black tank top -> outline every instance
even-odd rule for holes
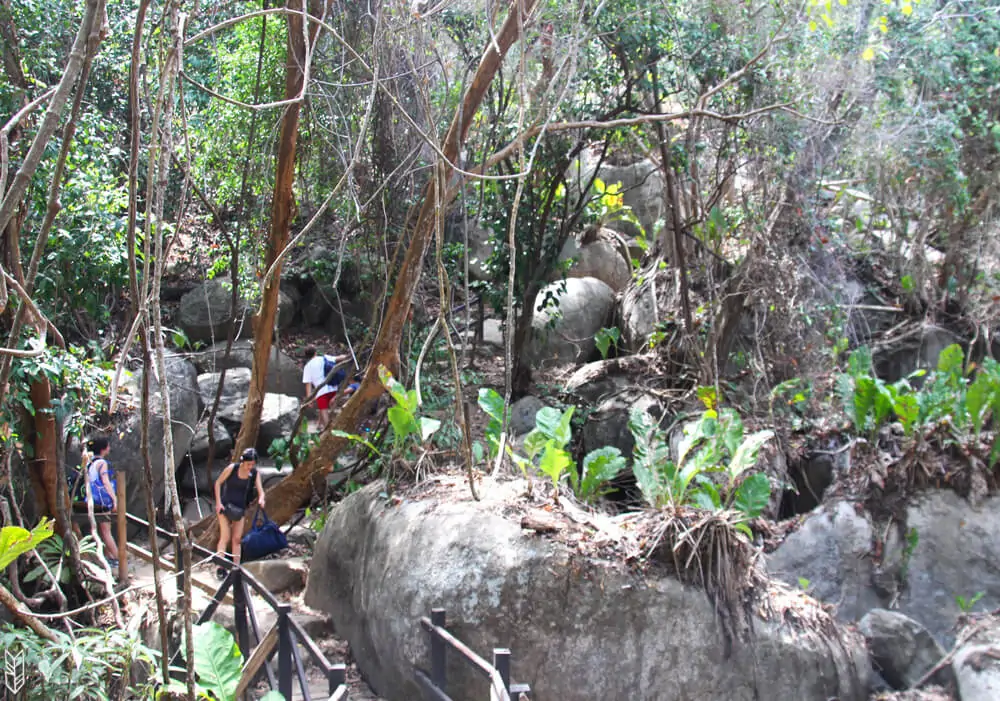
[[[223,503],[228,504],[242,508],[246,508],[249,492],[249,485],[255,476],[256,470],[252,469],[249,476],[244,479],[239,476],[239,465],[234,463],[232,472],[224,485],[223,496]]]

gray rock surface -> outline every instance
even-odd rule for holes
[[[954,344],[964,345],[964,341],[946,329],[932,325],[928,325],[921,328],[918,334],[893,343],[888,343],[872,358],[877,374],[884,379],[891,382],[907,376],[918,369],[936,369],[940,354],[948,346]]]
[[[122,383],[121,410],[113,419],[112,427],[108,434],[111,439],[111,451],[109,455],[115,470],[127,474],[127,511],[146,519],[146,481],[144,476],[141,443],[141,419],[139,407],[141,395],[141,372],[133,375]],[[169,469],[177,470],[189,450],[198,416],[198,392],[195,367],[181,356],[167,356],[166,361],[166,380],[171,406],[171,433],[173,441],[173,462]],[[155,504],[162,503],[164,492],[164,457],[163,444],[164,424],[161,411],[160,383],[153,379],[150,384],[150,415],[148,445],[153,477],[152,492]],[[66,459],[69,464],[80,464],[80,445],[74,441],[67,451]]]
[[[279,594],[300,589],[305,586],[308,571],[308,567],[302,558],[282,558],[284,559],[263,560],[246,563],[243,567],[269,591],[274,594]]]
[[[559,255],[559,263],[573,261],[566,274],[569,277],[589,277],[598,279],[605,283],[616,293],[623,290],[631,278],[630,264],[623,255],[622,247],[616,239],[615,231],[602,231],[599,238],[593,242],[581,245],[577,237],[569,237]]]
[[[881,567],[874,567],[871,551],[875,530],[868,516],[844,501],[825,505],[808,515],[802,525],[767,558],[769,573],[793,585],[801,576],[809,580],[815,597],[836,606],[840,620],[857,621],[873,608],[893,608],[923,624],[938,641],[947,647],[954,643],[954,625],[961,613],[955,596],[970,598],[979,592],[984,593],[974,610],[985,611],[1000,607],[1000,496],[989,497],[976,509],[952,490],[931,490],[913,500],[906,510],[906,528],[917,536],[913,549],[897,528],[878,527],[879,535],[888,532]],[[905,576],[905,587],[899,580]]]
[[[226,415],[227,417],[234,412],[231,406],[245,401],[248,396],[252,372],[249,368],[235,367],[225,371],[222,392],[220,398],[218,416]],[[197,379],[200,398],[200,407],[205,408],[211,408],[221,375],[218,371],[199,375]]]
[[[652,237],[655,233],[656,222],[665,216],[663,196],[664,191],[662,175],[655,163],[647,159],[624,165],[613,165],[606,162],[598,169],[596,154],[586,153],[571,166],[568,178],[577,191],[590,180],[596,170],[598,175],[608,186],[621,183],[624,206],[630,207],[645,230],[648,237]],[[629,235],[635,235],[638,231],[633,224],[622,221],[615,221],[608,225]]]
[[[994,616],[979,624],[983,627],[980,632],[973,634],[957,651],[952,664],[961,701],[995,701],[1000,698],[1000,621]]]
[[[859,630],[865,636],[874,665],[888,684],[894,689],[905,690],[914,685],[946,655],[945,650],[921,624],[900,613],[883,609],[875,609],[864,615],[859,624]],[[932,680],[933,684],[948,685],[953,678],[950,668],[944,668]]]
[[[181,297],[178,313],[178,324],[191,341],[212,342],[224,341],[227,333],[227,323],[234,317],[230,314],[231,300],[231,290],[219,280],[210,280],[196,287]],[[241,329],[241,336],[250,336],[250,310],[245,302],[237,304],[236,317]]]
[[[670,283],[665,274],[659,271],[646,271],[642,273],[642,283],[629,284],[622,293],[619,308],[620,328],[624,345],[627,349],[636,352],[647,346],[651,335],[656,329],[656,323],[664,319],[666,309],[662,305],[657,307],[654,297],[654,292],[659,296]]]
[[[189,500],[184,506],[183,513],[184,520],[188,523],[195,523],[201,520],[201,519],[214,513],[214,500],[204,496],[196,499]]]
[[[509,422],[511,434],[517,436],[528,433],[536,427],[536,413],[547,405],[542,400],[532,395],[527,395],[512,403],[510,407],[510,417]]]
[[[222,368],[252,368],[253,343],[248,340],[234,342],[229,357],[225,358],[225,342],[217,344],[203,351],[186,355],[196,366],[199,374],[219,372]],[[302,365],[297,361],[280,350],[277,346],[273,346],[269,357],[268,372],[265,382],[265,391],[270,393],[285,394],[302,397],[304,387],[301,381]]]
[[[583,448],[585,454],[602,447],[609,446],[617,447],[625,457],[630,457],[635,443],[634,438],[628,426],[630,413],[634,407],[645,411],[658,421],[662,419],[663,409],[658,402],[647,394],[633,390],[627,390],[602,401],[587,418],[582,429]]]
[[[541,290],[536,298],[531,340],[528,355],[532,365],[537,367],[550,364],[587,362],[595,352],[595,334],[609,322],[615,299],[613,290],[606,284],[594,278],[570,278],[562,282],[551,283]],[[554,296],[558,303],[538,312],[537,308],[549,295]]]
[[[332,511],[316,548],[305,597],[307,605],[330,614],[336,631],[347,639],[364,675],[388,701],[420,699],[412,671],[414,665],[427,666],[427,637],[419,622],[434,607],[447,607],[448,629],[487,658],[495,645],[512,649],[512,679],[531,684],[533,701],[579,701],[592,699],[597,689],[604,700],[643,701],[786,699],[798,701],[859,700],[867,696],[868,662],[858,637],[799,630],[790,622],[756,620],[753,644],[735,644],[728,658],[713,607],[702,592],[668,577],[639,577],[619,563],[590,561],[560,543],[523,533],[520,525],[499,515],[504,499],[524,491],[522,482],[492,485],[481,504],[456,489],[447,499],[396,503],[379,497],[383,484],[374,484],[349,496]],[[483,680],[457,664],[449,669],[449,693],[456,699],[483,698]]]
[[[208,458],[209,446],[209,438],[207,420],[200,422],[191,442],[189,453],[192,461],[196,464],[204,462]],[[215,441],[215,457],[227,456],[233,445],[232,437],[223,423],[217,419],[214,423],[213,430]],[[202,388],[199,381],[199,391]]]

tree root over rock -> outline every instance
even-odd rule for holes
[[[673,575],[681,581],[698,587],[705,591],[713,605],[722,629],[728,656],[734,641],[748,641],[752,630],[751,607],[754,591],[759,587],[766,585],[766,578],[756,565],[756,549],[735,527],[737,515],[727,511],[711,513],[683,508],[672,509],[668,508],[651,518],[641,520],[637,525],[643,561],[667,567]]]

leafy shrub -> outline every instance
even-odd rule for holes
[[[767,476],[761,473],[743,476],[756,462],[758,451],[774,434],[769,429],[745,435],[742,421],[735,410],[727,408],[717,411],[709,407],[698,420],[690,422],[685,426],[676,464],[671,458],[667,437],[647,413],[637,408],[630,413],[629,427],[635,440],[632,469],[638,486],[647,503],[655,508],[695,506],[712,511],[732,508],[742,513],[745,520],[760,516],[770,498],[770,484]],[[722,490],[712,478],[715,473],[723,477]],[[750,534],[745,523],[738,523],[737,527]]]
[[[611,349],[617,347],[621,337],[621,332],[616,326],[609,328],[603,328],[599,330],[595,336],[595,340],[596,346],[601,355],[602,359],[606,359]]]
[[[928,374],[920,370],[895,383],[888,384],[874,375],[870,350],[864,346],[850,355],[846,372],[838,376],[838,387],[848,419],[856,433],[872,436],[890,420],[898,421],[907,437],[937,427],[946,427],[949,439],[965,444],[980,439],[984,428],[993,417],[1000,416],[1000,363],[988,356],[978,368],[965,365],[964,353],[959,345],[954,344],[941,351],[936,369]],[[992,445],[989,460],[991,468],[1000,458],[1000,435]],[[909,380],[927,375],[922,387],[914,389]],[[975,379],[969,378],[975,370]]]
[[[55,630],[55,642],[40,638],[32,632],[6,624],[0,630],[0,648],[25,662],[26,682],[19,698],[23,701],[47,701],[54,699],[97,701],[131,698],[150,698],[152,678],[130,680],[129,675],[133,665],[137,663],[154,666],[158,652],[146,647],[141,641],[138,633],[120,629],[75,631],[75,639]]]
[[[388,409],[387,415],[393,430],[394,452],[400,453],[412,444],[424,444],[442,425],[439,420],[419,415],[419,406],[416,390],[406,390],[404,386],[393,378],[391,374],[384,366],[379,366],[379,377],[396,404]]]

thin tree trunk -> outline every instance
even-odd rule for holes
[[[407,251],[399,271],[393,293],[372,352],[372,359],[361,385],[321,436],[320,440],[300,467],[268,492],[268,516],[280,523],[287,521],[303,503],[308,501],[319,478],[330,471],[336,457],[348,443],[341,434],[355,432],[362,419],[372,408],[384,391],[378,376],[378,368],[383,365],[396,376],[400,365],[399,352],[403,330],[410,312],[412,297],[420,277],[425,255],[435,231],[437,207],[448,204],[444,193],[439,201],[436,193],[439,178],[431,178],[426,187],[421,207]],[[494,40],[490,41],[483,53],[479,66],[467,90],[441,146],[445,158],[441,179],[447,182],[455,175],[453,166],[487,90],[510,48],[520,36],[521,30],[539,0],[514,0],[507,18]],[[209,543],[219,534],[214,524],[202,536],[201,543]],[[252,507],[247,515],[253,517]],[[453,184],[448,191],[456,191]]]
[[[253,319],[254,346],[250,387],[240,430],[235,442],[234,451],[236,455],[257,442],[280,287],[282,263],[280,257],[288,243],[290,227],[295,208],[293,187],[295,175],[297,137],[301,104],[294,103],[287,106],[283,115],[278,150],[275,185],[272,202],[271,223],[264,269],[273,271],[262,290],[260,306]],[[307,34],[303,25],[303,0],[288,0],[287,7],[291,12],[287,17],[288,52],[286,66],[285,97],[292,100],[301,93],[304,86],[306,62],[319,30],[319,24],[311,23]],[[309,0],[310,15],[325,16],[325,0]]]

